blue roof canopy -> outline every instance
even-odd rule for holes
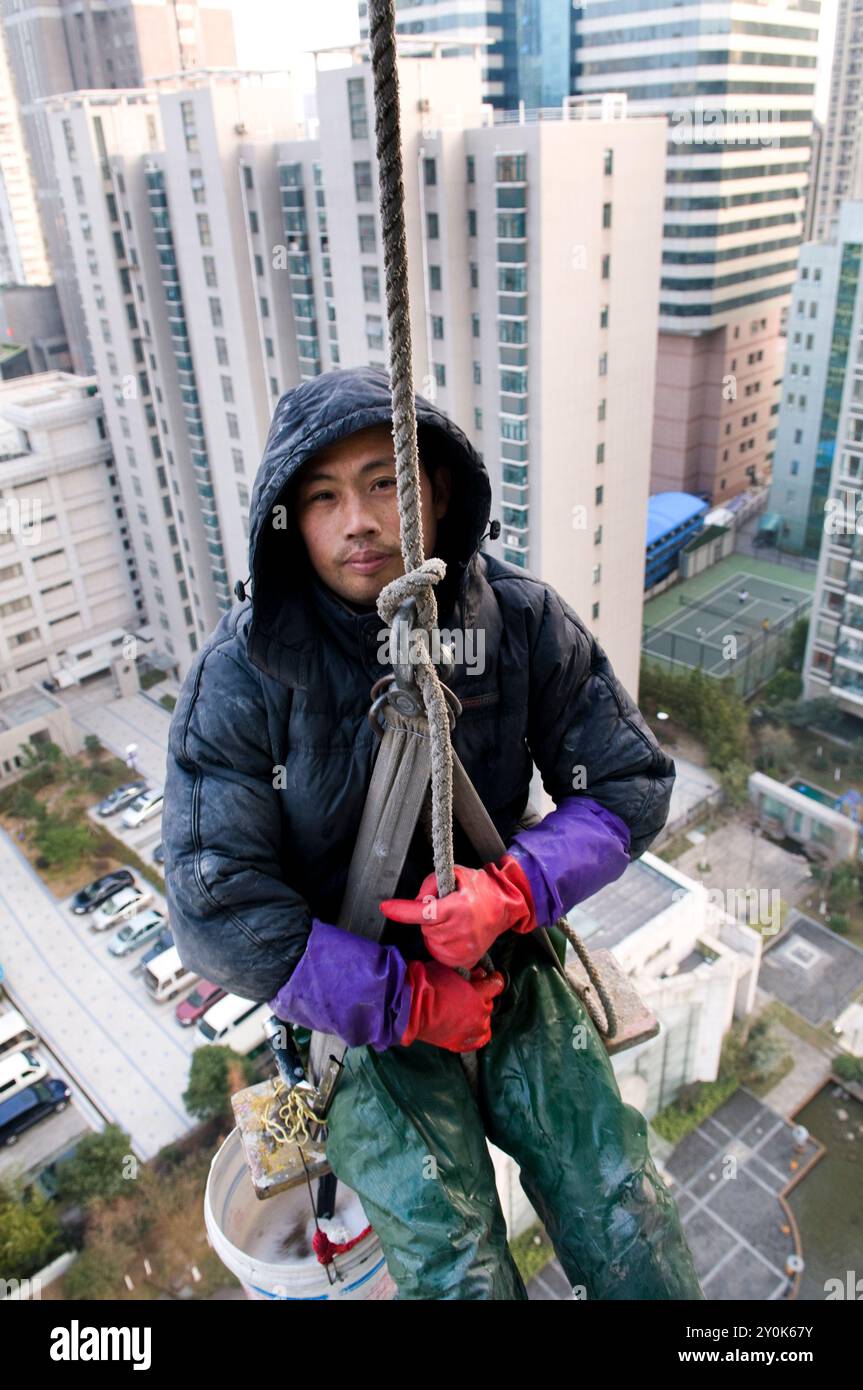
[[[709,509],[709,503],[700,497],[682,492],[668,491],[650,495],[648,503],[647,536],[646,541],[647,548],[676,528],[706,513]]]

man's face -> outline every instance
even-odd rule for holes
[[[400,537],[394,446],[389,425],[369,427],[318,452],[300,471],[296,495],[296,520],[312,564],[320,579],[339,596],[355,604],[373,606],[384,585],[404,573]],[[435,489],[421,464],[422,519],[425,554],[434,554],[438,520],[445,515],[450,495],[451,471],[443,465],[438,466]]]

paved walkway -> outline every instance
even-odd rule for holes
[[[158,697],[168,689],[166,685],[155,686],[151,693],[140,692],[134,695],[116,699],[111,696],[112,684],[109,680],[78,690],[62,699],[72,720],[86,734],[96,734],[105,747],[123,760],[129,743],[137,743],[139,763],[143,773],[152,785],[163,785],[165,777],[167,744],[171,713],[158,703]],[[172,683],[169,693],[176,693],[176,688]]]

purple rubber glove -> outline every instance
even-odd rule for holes
[[[321,1032],[333,1032],[351,1046],[369,1045],[380,1052],[399,1042],[405,1032],[411,1014],[412,989],[406,961],[395,946],[385,946],[314,918],[306,949],[287,982],[268,1004],[278,1018]]]
[[[506,849],[521,865],[529,882],[539,927],[548,926],[607,884],[619,878],[629,863],[630,832],[626,824],[615,814],[587,796],[567,797],[536,826],[517,832]]]

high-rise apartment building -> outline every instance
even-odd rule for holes
[[[12,88],[4,33],[0,29],[0,284],[48,285],[51,278],[37,205],[34,186],[17,107]]]
[[[811,145],[819,0],[791,0],[781,7],[727,0],[699,0],[673,10],[639,0],[591,0],[578,13],[575,81],[578,92],[624,91],[635,113],[665,114],[669,121],[653,469],[653,487],[701,493],[721,502],[763,476],[772,452],[772,415],[781,368],[780,331],[795,273],[803,226]]]
[[[832,223],[837,220],[842,200],[863,198],[863,134],[860,129],[863,116],[863,0],[839,0],[828,112],[823,132],[813,207],[812,237],[820,241],[830,236]]]
[[[502,109],[515,109],[522,100],[529,109],[559,105],[572,91],[572,68],[577,7],[572,0],[396,0],[396,35],[415,46],[436,45],[445,56],[469,55],[478,44],[483,52],[483,92],[485,100]],[[361,40],[368,39],[368,8],[366,0],[358,1]]]
[[[863,201],[842,203],[838,226],[834,221],[832,240],[806,243],[801,250],[799,267],[788,319],[785,371],[768,510],[777,516],[782,548],[818,558],[824,539],[825,507],[830,494],[843,385],[848,368],[851,324],[857,294],[863,238]]]
[[[42,98],[75,90],[138,88],[153,77],[206,64],[232,66],[236,61],[231,0],[179,0],[175,3],[155,3],[151,0],[0,0],[12,78],[30,161],[44,238],[63,316],[72,360],[77,372],[92,373],[94,365],[54,172],[53,157]]]
[[[120,649],[124,634],[139,627],[142,613],[135,600],[136,565],[96,381],[59,372],[48,372],[0,385],[0,692],[15,691],[38,681],[60,679],[67,664],[79,664],[87,649],[104,644]]]
[[[790,336],[798,318],[805,336],[812,304],[817,305],[816,321],[822,310],[830,342],[816,340],[813,366],[818,372],[811,418],[803,423],[809,426],[803,487],[809,496],[804,539],[810,551],[821,549],[804,669],[806,697],[832,697],[844,711],[863,718],[863,291],[863,201],[843,203],[835,240],[831,244],[806,246],[789,325]],[[782,512],[781,481],[771,493],[771,509]],[[814,285],[814,271],[821,268],[821,287]],[[805,341],[800,356],[802,365],[807,356]],[[809,266],[808,283],[801,273]]]
[[[234,582],[247,576],[247,518],[250,493],[278,393],[299,378],[288,275],[273,246],[285,243],[273,142],[294,132],[291,90],[231,73],[189,74],[139,91],[74,93],[52,99],[49,114],[60,190],[109,428],[135,537],[140,586],[159,659],[182,672],[231,599]]]
[[[181,671],[245,574],[249,496],[277,396],[298,381],[326,370],[388,360],[370,66],[358,60],[352,66],[318,73],[316,139],[286,125],[291,93],[248,76],[198,73],[141,92],[77,94],[55,99],[51,119],[61,187],[120,472],[141,559],[140,580],[150,624]],[[626,119],[624,106],[594,103],[571,120],[501,121],[482,103],[481,66],[475,59],[404,59],[400,71],[415,382],[467,430],[485,456],[502,533],[489,549],[550,579],[595,629],[629,685],[636,688],[642,571],[631,557],[643,555],[654,378],[665,122]]]

